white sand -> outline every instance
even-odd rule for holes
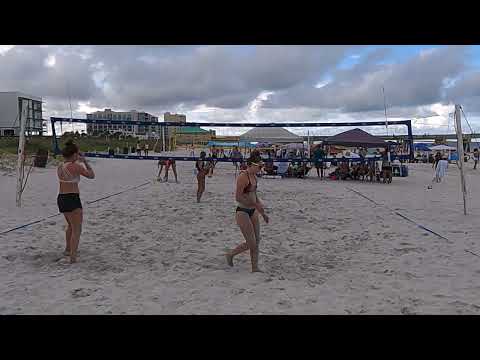
[[[248,254],[239,255],[232,269],[225,264],[224,250],[242,242],[242,237],[234,221],[234,172],[231,164],[219,164],[214,177],[207,180],[207,191],[201,204],[195,202],[196,185],[192,163],[176,162],[181,183],[154,183],[90,205],[85,202],[152,180],[157,165],[150,161],[93,159],[93,165],[98,177],[93,181],[81,179],[81,189],[85,220],[78,261],[73,267],[60,258],[64,245],[64,219],[59,216],[0,237],[0,314],[302,314],[480,314],[480,258],[464,250],[480,254],[479,232],[480,198],[479,174],[469,168],[467,182],[470,192],[469,215],[464,217],[457,169],[451,165],[444,183],[434,184],[432,190],[426,190],[434,174],[429,165],[410,165],[410,177],[394,179],[390,185],[345,181],[320,181],[314,177],[307,179],[259,180],[259,192],[270,214],[271,224],[262,226],[261,266],[267,271],[263,274],[251,274]],[[23,208],[15,208],[15,175],[0,171],[0,232],[56,212],[57,183],[54,168],[34,169],[24,195]],[[411,218],[451,240],[450,243],[415,226],[381,206],[377,206],[346,188],[353,188],[378,202]]]

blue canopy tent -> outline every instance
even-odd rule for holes
[[[414,150],[417,151],[425,151],[429,152],[433,150],[430,149],[430,146],[433,144],[421,143],[414,143]]]

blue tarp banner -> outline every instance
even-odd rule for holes
[[[237,146],[241,148],[247,147],[248,148],[253,148],[256,146],[252,144],[247,142],[242,141],[238,142],[225,142],[209,141],[207,144],[208,147],[214,146],[219,147],[230,147]]]
[[[149,156],[127,155],[119,154],[111,155],[107,153],[84,153],[84,156],[89,157],[120,159],[150,160],[165,160],[188,161],[195,161],[200,159],[199,157],[181,156]],[[325,162],[337,162],[346,161],[359,162],[363,160],[361,158],[348,158],[350,157],[334,158],[329,157],[324,159]],[[314,160],[306,158],[298,157],[299,158],[277,159],[270,159],[270,161],[279,162],[311,162]],[[237,160],[229,158],[209,158],[205,158],[206,161],[227,162],[238,162],[238,158]],[[397,159],[404,160],[408,160],[410,155],[400,155],[396,156],[392,155],[391,160]],[[363,159],[366,161],[380,160],[383,157],[377,156],[376,158],[370,157]]]
[[[451,158],[448,160],[454,161],[458,161],[458,153],[456,152],[451,152],[449,157]]]

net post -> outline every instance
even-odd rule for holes
[[[21,207],[21,201],[23,182],[24,175],[23,168],[25,156],[25,128],[28,112],[28,102],[23,99],[21,103],[20,114],[20,126],[19,141],[17,153],[17,180],[16,203],[16,207]]]

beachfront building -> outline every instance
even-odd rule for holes
[[[25,131],[26,135],[42,135],[44,131],[42,115],[42,98],[40,97],[28,95],[20,92],[0,92],[0,136],[18,136],[20,132],[20,118],[22,110],[22,101],[26,100],[28,108]]]
[[[106,109],[103,111],[98,111],[93,113],[87,114],[87,119],[92,120],[96,120],[99,122],[95,124],[87,124],[87,134],[92,135],[97,135],[107,133],[120,133],[123,135],[129,135],[145,139],[155,137],[157,130],[157,126],[122,124],[108,124],[108,120],[128,121],[150,122],[152,125],[158,123],[158,118],[150,114],[133,110],[126,112],[117,112],[110,109]]]
[[[170,126],[165,128],[165,133],[166,141],[174,146],[182,144],[191,144],[204,145],[208,143],[211,139],[215,137],[215,131],[213,130],[208,131],[199,127],[187,126],[182,126],[176,127]],[[164,115],[164,122],[186,123],[186,115],[182,114],[177,114],[166,112]]]
[[[215,131],[213,130],[208,131],[199,127],[178,127],[176,130],[176,141],[175,139],[177,145],[185,144],[194,145],[205,145],[211,140],[215,138]]]
[[[177,114],[168,112],[164,112],[164,122],[186,123],[186,115],[182,114]],[[175,135],[177,131],[181,127],[170,127],[170,126],[165,128],[165,138],[168,143],[174,143]]]

